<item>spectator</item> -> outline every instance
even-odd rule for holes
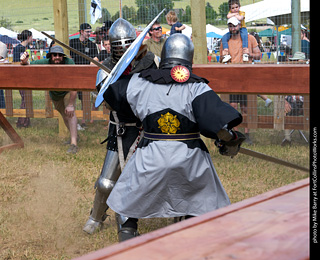
[[[258,33],[254,32],[250,33],[256,40],[259,48],[261,52],[262,50],[263,52],[263,46],[262,41],[259,36]],[[268,107],[271,105],[272,101],[273,100],[269,99],[266,95],[258,95],[258,97],[259,97],[265,101],[265,106]],[[260,61],[258,60],[253,60],[256,61]]]
[[[301,52],[305,53],[306,59],[310,59],[310,47],[309,32],[306,30],[301,30]]]
[[[64,122],[70,133],[70,146],[66,152],[74,154],[77,153],[79,149],[77,145],[77,118],[75,112],[75,105],[76,101],[77,93],[76,91],[49,91],[49,94],[57,111],[60,113],[64,121]],[[67,57],[64,53],[62,47],[58,46],[53,46],[49,51],[45,59],[36,60],[31,62],[31,64],[50,64],[54,65],[65,64],[74,64],[73,60]],[[21,65],[29,65],[28,54],[25,52],[21,57]]]
[[[106,36],[102,39],[101,44],[103,48],[99,54],[98,53],[97,60],[100,62],[104,61],[107,58],[111,55],[111,48],[110,41],[108,36]]]
[[[241,11],[240,10],[240,1],[238,0],[229,0],[228,4],[229,6],[229,13],[227,14],[227,18],[229,19],[234,17],[235,18],[240,22],[240,35],[242,40],[243,56],[243,62],[247,62],[249,58],[248,53],[249,55],[248,44],[248,32],[246,28],[245,21],[245,12]],[[230,33],[226,33],[222,38],[223,51],[222,55],[224,56],[222,63],[226,62],[232,58],[229,54],[229,50],[228,42],[230,38]]]
[[[105,21],[102,25],[101,30],[105,31],[105,35],[108,36],[109,36],[109,31],[113,23],[112,21],[109,20]]]
[[[22,42],[16,46],[13,50],[13,62],[20,62],[20,56],[25,52],[26,52],[33,40],[32,33],[31,31],[25,30],[20,33],[17,38]],[[19,117],[17,122],[16,125],[18,128],[27,127],[31,126],[30,125],[30,118],[28,117],[22,118],[24,117]],[[24,109],[26,108],[25,97],[26,94],[24,90],[19,90],[19,92],[21,96],[21,102],[20,109]]]
[[[166,16],[167,23],[171,26],[170,35],[172,35],[176,33],[182,33],[182,29],[183,30],[185,29],[185,25],[181,24],[178,20],[178,18],[175,12],[176,11],[169,11],[167,15]]]
[[[98,57],[98,53],[96,45],[89,39],[90,35],[92,31],[92,27],[87,23],[84,23],[80,25],[80,34],[79,38],[71,39],[69,43],[70,47],[71,47],[83,53],[92,58]],[[90,62],[86,59],[75,53],[71,51],[70,54],[75,63],[75,64],[79,64],[83,65],[90,64]],[[83,108],[82,92],[78,92],[78,97],[81,102],[82,108]],[[85,126],[85,121],[83,118],[81,126]]]
[[[97,46],[99,55],[101,51],[105,50],[105,48],[103,44],[103,38],[104,40],[107,36],[108,38],[109,30],[113,22],[108,20],[103,23],[102,27],[97,27],[95,32],[96,36],[95,42]],[[110,47],[108,52],[109,54],[110,52]]]
[[[298,116],[303,115],[303,110],[304,100],[302,96],[298,96],[292,95],[294,96],[285,96],[285,111],[284,111],[286,116]],[[292,131],[288,129],[284,129],[284,138],[281,144],[281,146],[290,146],[291,144],[291,135],[293,131]]]
[[[103,49],[101,51],[98,55],[98,57],[94,59],[101,63],[109,57],[111,56],[111,47],[109,37],[105,35],[105,36],[102,40],[102,41],[101,45]],[[100,109],[95,107],[95,101],[98,94],[98,92],[96,91],[91,91],[90,93],[91,97],[91,101],[92,105],[91,110],[93,111],[97,111]],[[92,119],[91,118],[90,123],[92,123],[95,121]]]
[[[71,47],[83,53],[92,58],[97,57],[98,53],[96,46],[89,38],[92,31],[92,28],[88,23],[84,23],[80,25],[80,33],[79,38],[71,39],[69,43],[70,47]],[[89,64],[91,63],[86,59],[75,53],[71,52],[70,51],[70,55],[76,64],[82,64],[80,65]]]
[[[102,41],[105,36],[106,36],[106,32],[105,31],[100,28],[102,27],[97,27],[94,33],[96,34],[95,40],[94,43],[95,43],[97,47],[98,55],[103,49],[104,51],[103,43]]]
[[[1,42],[0,43],[0,63],[8,63],[8,60],[6,59],[7,55],[7,48],[5,44]],[[1,88],[0,90],[0,108],[5,108],[5,103],[4,92]]]
[[[164,44],[166,40],[162,36],[162,28],[159,22],[157,20],[152,26],[149,32],[150,38],[143,43],[146,45],[147,45],[147,50],[150,51],[159,57],[161,56],[161,52]]]
[[[242,54],[242,40],[240,34],[240,23],[238,19],[232,16],[228,21],[228,27],[230,34],[230,38],[228,43],[229,47],[229,53],[231,57],[231,63],[243,63]],[[252,35],[248,35],[248,46],[249,56],[248,60],[252,62],[252,59],[259,60],[261,56],[261,53],[258,46],[256,39]],[[247,95],[230,95],[230,104],[235,108],[240,104],[241,113],[246,114],[247,112]],[[252,140],[250,138],[249,133],[249,129],[245,128],[246,141],[248,144],[252,144]],[[222,44],[220,47],[220,54],[223,50]]]

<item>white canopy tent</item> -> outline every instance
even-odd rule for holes
[[[244,6],[239,8],[246,13],[245,20],[247,22],[267,18],[267,23],[273,25],[277,26],[277,40],[278,38],[278,26],[285,24],[292,24],[292,0],[265,0],[260,2],[249,5]],[[300,13],[301,23],[310,18],[309,11],[310,13],[310,4],[309,0],[300,0]],[[277,51],[278,49],[278,39],[276,45]],[[276,53],[278,61],[278,51]]]
[[[49,46],[52,40],[43,34],[39,31],[33,28],[32,28],[28,30],[32,32],[33,39],[41,40],[46,41]],[[53,31],[44,31],[48,34],[54,36],[55,34],[55,32]]]
[[[10,30],[3,27],[1,27],[0,30],[0,35],[6,35],[14,39],[18,39],[17,38],[18,33],[15,32]]]
[[[261,19],[267,18],[272,21],[276,25],[280,25],[288,23],[291,23],[291,0],[265,0],[256,3],[244,6],[241,6],[240,10],[244,11],[246,15],[245,20],[247,22],[253,21]],[[309,0],[300,0],[300,9],[301,13],[310,12],[310,4]]]
[[[185,24],[184,24],[186,28],[183,30],[182,31],[183,34],[190,38],[191,38],[192,32],[192,28],[189,26]]]
[[[33,28],[32,28],[28,30],[32,32],[33,39],[43,40],[46,41],[47,37],[39,31]]]

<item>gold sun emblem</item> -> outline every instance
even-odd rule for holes
[[[158,120],[159,128],[161,129],[162,133],[173,134],[175,134],[180,128],[179,129],[180,123],[179,119],[178,121],[176,114],[174,117],[171,113],[168,112],[164,115],[161,114],[161,116]]]
[[[190,75],[190,74],[189,70],[186,67],[179,65],[174,67],[171,70],[171,77],[177,82],[181,83],[185,82],[189,79]]]

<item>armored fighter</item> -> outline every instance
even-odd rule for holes
[[[208,81],[193,74],[192,69],[192,64],[194,49],[192,41],[183,34],[175,34],[168,38],[163,48],[161,56],[160,69],[150,69],[124,77],[108,87],[103,96],[106,103],[120,114],[124,116],[135,116],[143,123],[144,135],[135,152],[128,161],[114,187],[107,201],[108,206],[127,220],[120,225],[120,233],[126,234],[123,240],[137,236],[138,218],[197,216],[230,204],[228,196],[221,183],[211,160],[209,153],[199,134],[217,140],[217,145],[221,154],[231,156],[235,156],[239,150],[241,144],[245,138],[241,133],[235,132],[231,129],[241,123],[242,115],[228,104],[223,102],[213,90],[207,85]]]
[[[104,163],[100,174],[95,184],[96,191],[92,210],[83,230],[90,234],[100,230],[107,216],[106,212],[108,208],[106,201],[121,172],[127,160],[132,154],[134,149],[141,137],[141,121],[135,117],[133,113],[119,113],[115,111],[113,107],[108,107],[111,111],[107,142],[107,151]],[[103,65],[112,70],[122,56],[136,38],[136,33],[134,27],[126,20],[119,18],[114,22],[109,31],[109,35],[111,46],[111,56],[103,61]],[[126,75],[149,68],[156,68],[159,63],[159,58],[152,53],[146,51],[146,48],[141,48],[135,59],[126,69],[120,78]],[[96,87],[98,92],[108,76],[103,70],[99,70],[97,74]],[[119,226],[127,219],[119,215],[115,215]],[[130,107],[125,108],[129,111]]]

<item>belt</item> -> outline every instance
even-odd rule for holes
[[[176,134],[168,134],[152,133],[144,132],[144,138],[152,140],[157,140],[176,141],[180,141],[187,140],[200,139],[200,133],[194,133]]]

